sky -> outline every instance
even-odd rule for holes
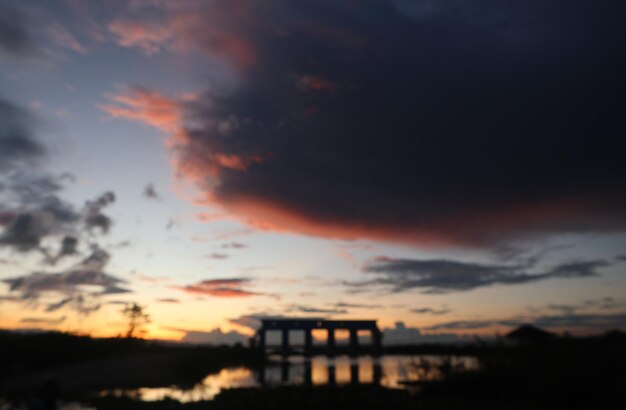
[[[132,302],[143,306],[151,317],[144,338],[218,342],[242,341],[254,331],[260,317],[376,318],[388,341],[450,341],[505,332],[524,322],[558,332],[592,334],[626,326],[626,115],[626,28],[621,21],[626,5],[618,0],[504,0],[178,0],[0,0],[0,328],[57,330],[101,337],[124,334],[123,308]]]

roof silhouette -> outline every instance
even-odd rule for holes
[[[515,340],[532,341],[540,341],[547,340],[555,336],[553,333],[544,330],[532,325],[524,324],[512,331],[505,335],[506,338]]]

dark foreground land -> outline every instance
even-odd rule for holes
[[[53,373],[65,386],[59,393],[64,401],[77,401],[89,407],[100,409],[402,409],[566,409],[624,408],[626,404],[626,337],[620,332],[593,338],[560,338],[541,343],[533,343],[516,346],[501,345],[474,347],[473,351],[479,359],[481,368],[475,371],[459,373],[442,369],[444,376],[442,380],[421,385],[417,392],[388,389],[379,386],[307,387],[290,386],[260,389],[233,389],[224,391],[211,401],[182,404],[176,401],[141,402],[125,397],[98,397],[84,392],[91,387],[166,386],[170,384],[194,383],[210,372],[229,366],[258,366],[262,360],[256,353],[244,348],[186,348],[161,346],[135,340],[111,339],[107,341],[56,335],[57,340],[42,344],[42,336],[24,336],[19,340],[2,335],[2,351],[5,355],[0,378],[0,397],[18,403],[26,403],[30,396],[45,393],[45,377]]]

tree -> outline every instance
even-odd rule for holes
[[[135,303],[131,303],[126,306],[122,311],[127,323],[126,338],[133,338],[137,333],[142,334],[146,331],[142,328],[151,321],[150,316],[145,312],[145,308]]]

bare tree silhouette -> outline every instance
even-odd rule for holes
[[[143,334],[146,332],[143,328],[145,325],[151,322],[150,316],[146,313],[145,308],[141,306],[136,303],[130,303],[121,311],[126,320],[127,324],[126,338],[131,338],[136,337],[137,334]]]

